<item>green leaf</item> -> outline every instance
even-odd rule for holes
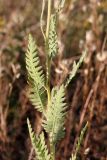
[[[65,87],[67,87],[71,81],[75,76],[78,70],[84,59],[86,55],[87,51],[85,50],[82,55],[80,59],[77,63],[77,65],[75,61],[74,60],[72,71],[71,71],[68,79],[65,85]]]
[[[79,151],[84,138],[84,136],[88,127],[88,122],[87,122],[83,129],[82,129],[79,137],[76,145],[75,153],[71,155],[71,159],[69,160],[77,160],[77,155]]]
[[[44,88],[39,89],[37,85],[35,84],[30,85],[32,84],[30,84],[29,94],[29,98],[32,103],[36,108],[39,112],[44,112],[46,104],[46,93],[44,89]]]
[[[48,150],[46,144],[45,145],[45,140],[43,132],[41,133],[39,137],[36,137],[35,133],[32,131],[32,128],[29,120],[27,118],[27,122],[30,136],[33,148],[34,148],[36,155],[37,160],[50,160],[50,154],[48,154]]]
[[[58,49],[57,37],[56,26],[56,14],[54,14],[52,15],[51,16],[50,22],[49,33],[48,45],[49,57],[51,58],[55,57],[57,53]]]
[[[38,111],[43,112],[46,101],[45,100],[46,96],[45,85],[44,87],[45,81],[45,80],[42,68],[39,64],[40,63],[38,55],[37,46],[32,36],[30,35],[29,34],[28,47],[26,55],[26,66],[28,73],[28,80],[30,87],[30,92],[29,96],[30,100],[31,101],[33,105],[35,105],[38,110]]]
[[[28,47],[26,57],[26,66],[28,73],[30,77],[30,79],[31,77],[38,86],[39,84],[40,89],[43,85],[44,86],[45,81],[44,76],[42,69],[42,67],[38,64],[40,63],[39,59],[38,54],[37,46],[32,36],[30,35],[29,34]]]
[[[53,88],[52,90],[51,97],[51,102],[48,112],[47,110],[46,120],[43,121],[43,125],[45,130],[50,134],[50,138],[52,139],[53,143],[57,144],[55,143],[62,138],[63,138],[64,134],[64,123],[66,112],[65,113],[66,107],[66,103],[64,102],[65,100],[65,90],[63,84],[62,86]]]

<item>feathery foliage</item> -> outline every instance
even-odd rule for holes
[[[43,128],[47,133],[49,138],[49,147],[50,145],[49,153],[47,147],[45,143],[45,138],[43,132],[37,137],[33,131],[30,123],[29,120],[27,120],[29,132],[33,148],[34,148],[36,155],[37,160],[55,160],[55,149],[57,142],[63,138],[64,134],[64,125],[66,113],[66,108],[67,108],[65,100],[65,90],[74,76],[76,75],[76,73],[80,66],[86,54],[86,52],[84,52],[78,63],[74,62],[73,66],[73,70],[71,72],[66,84],[62,84],[61,86],[54,86],[51,91],[50,82],[50,76],[51,60],[56,56],[58,48],[57,37],[56,26],[56,22],[58,14],[64,6],[65,0],[60,0],[59,3],[58,9],[56,10],[54,14],[51,14],[51,8],[52,0],[48,0],[48,6],[47,23],[46,32],[45,34],[43,28],[42,23],[43,15],[45,7],[45,1],[43,0],[42,10],[41,17],[41,30],[44,38],[45,44],[46,54],[47,52],[46,61],[46,77],[43,73],[42,67],[40,66],[40,62],[38,54],[37,46],[32,36],[30,34],[29,36],[28,43],[28,47],[26,55],[26,66],[28,73],[28,82],[30,87],[29,96],[30,100],[37,110],[43,114],[42,124]],[[85,128],[81,134],[77,147],[76,154],[73,156],[75,157],[79,149],[81,143],[81,139],[82,139]]]
[[[84,136],[86,132],[88,126],[88,122],[87,122],[83,129],[81,131],[80,136],[76,145],[76,147],[75,154],[72,154],[72,156],[71,160],[76,160],[77,159],[77,155],[80,149]]]
[[[57,39],[56,25],[56,21],[57,17],[56,14],[54,14],[52,15],[51,16],[50,22],[49,33],[48,47],[49,49],[49,57],[52,58],[56,56],[58,48]]]
[[[30,35],[29,34],[28,47],[26,57],[26,66],[28,73],[28,74],[30,77],[34,82],[35,83],[39,86],[40,89],[42,86],[44,86],[44,82],[45,82],[43,73],[42,68],[39,64],[40,63],[39,60],[37,48],[37,46],[32,36]]]
[[[50,160],[50,154],[48,152],[47,146],[46,146],[43,132],[38,136],[40,137],[36,137],[35,133],[32,131],[32,128],[29,120],[27,118],[27,122],[30,136],[33,147],[35,151],[37,160]]]
[[[82,55],[78,62],[76,63],[74,60],[72,71],[70,73],[69,78],[68,78],[66,83],[65,86],[66,88],[68,86],[71,81],[75,76],[78,70],[84,59],[86,55],[87,51],[85,50]]]
[[[33,105],[35,105],[38,110],[38,111],[42,112],[44,109],[45,104],[46,100],[45,97],[46,99],[46,94],[44,84],[45,84],[45,80],[42,68],[39,64],[40,63],[38,55],[37,47],[35,42],[32,36],[30,35],[29,34],[28,47],[26,55],[26,66],[28,73],[28,80],[30,87],[30,92],[29,97]]]
[[[63,85],[62,86],[53,88],[52,91],[51,98],[51,102],[48,110],[46,116],[46,120],[44,120],[44,124],[43,125],[45,129],[49,134],[50,132],[50,135],[54,143],[56,144],[57,141],[61,139],[64,135],[64,121],[65,117],[66,103],[64,102],[65,100],[65,89]]]
[[[44,112],[46,104],[46,90],[45,92],[44,88],[39,89],[39,87],[35,84],[30,83],[29,87],[30,85],[29,94],[29,98],[32,103],[39,112]]]

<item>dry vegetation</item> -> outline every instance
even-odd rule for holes
[[[107,160],[107,1],[105,0],[67,0],[64,10],[59,17],[60,21],[58,25],[59,47],[59,56],[54,61],[52,65],[51,82],[52,86],[61,82],[71,69],[72,64],[74,60],[78,60],[84,47],[87,46],[88,50],[88,54],[83,65],[69,87],[69,93],[67,97],[69,105],[69,109],[66,122],[66,138],[58,145],[57,160],[66,160],[71,154],[71,152],[75,150],[75,145],[79,134],[83,124],[89,121],[89,127],[80,151],[80,159],[85,160]],[[39,20],[41,9],[40,0],[20,0],[20,4],[18,0],[13,1],[11,0],[0,0],[0,160],[27,160],[31,149],[31,145],[26,122],[27,117],[29,117],[36,131],[39,132],[40,126],[40,115],[31,105],[27,97],[27,89],[25,63],[25,53],[27,42],[27,36],[30,31],[38,40],[40,55],[43,65],[45,56],[43,50],[43,46],[42,35],[40,31],[40,25]],[[55,0],[55,7],[57,1]]]

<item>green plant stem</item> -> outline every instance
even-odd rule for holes
[[[51,11],[52,0],[48,0],[48,11],[47,20],[46,33],[46,42],[45,40],[46,46],[46,53],[47,53],[46,57],[46,61],[47,75],[47,82],[46,87],[47,85],[48,100],[48,107],[50,103],[50,96],[51,98],[50,93],[50,69],[51,65],[49,64],[51,64],[51,60],[49,59],[48,52],[49,48],[48,50],[48,44],[49,30],[50,23]]]
[[[50,148],[51,156],[51,160],[55,160],[55,145],[54,145],[52,140],[51,139],[50,137]]]
[[[49,50],[48,42],[49,36],[49,29],[50,25],[51,11],[52,0],[48,0],[48,11],[47,20],[46,35],[46,42],[45,40],[46,46],[46,50],[47,56],[46,54],[47,58],[46,56],[47,60],[46,58],[47,63],[46,61],[47,65],[46,63],[47,67],[46,65],[47,69],[47,87],[48,99],[48,103],[47,107],[51,106],[50,105],[51,96],[50,89],[50,73],[51,63],[51,59],[50,59],[48,54]],[[55,160],[55,147],[53,143],[54,142],[50,140],[50,144],[51,158],[53,160]]]
[[[42,4],[42,8],[40,20],[40,24],[42,35],[43,33],[44,41],[46,39],[45,34],[43,28],[43,23],[42,25],[43,21],[43,18],[45,6],[45,0],[43,0]]]
[[[50,20],[51,14],[51,10],[52,0],[48,0],[48,9],[47,22],[46,33],[46,37],[48,40],[49,32]]]
[[[55,160],[55,148],[52,144],[51,151],[51,155],[52,157],[51,156],[52,160]]]

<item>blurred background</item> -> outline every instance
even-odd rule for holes
[[[58,35],[59,51],[58,55],[52,63],[51,82],[52,86],[59,84],[65,79],[71,69],[74,60],[78,61],[85,46],[88,48],[88,53],[82,66],[68,88],[67,99],[69,105],[66,123],[66,136],[58,145],[57,154],[56,156],[58,160],[67,160],[75,149],[76,142],[81,129],[86,122],[89,121],[89,126],[81,148],[79,154],[79,159],[86,160],[107,160],[107,0],[66,0],[65,6],[59,17],[58,30],[57,28]],[[42,0],[0,0],[0,160],[28,160],[31,149],[31,145],[26,122],[27,117],[29,117],[35,131],[38,132],[40,126],[41,116],[34,108],[27,97],[27,89],[28,91],[27,78],[25,64],[25,55],[27,44],[27,37],[30,32],[36,38],[41,59],[41,63],[44,67],[45,56],[43,39],[40,28],[40,17]],[[53,4],[56,8],[58,0],[54,0]],[[45,8],[44,23],[46,18],[47,8]],[[34,159],[34,154],[31,158]]]

